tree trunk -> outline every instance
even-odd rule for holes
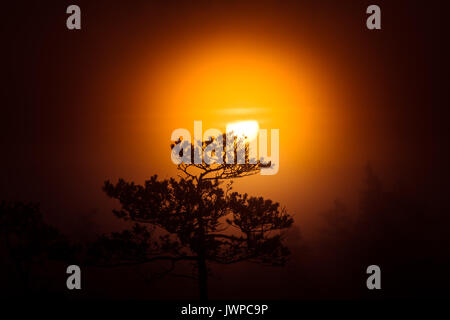
[[[207,252],[206,243],[206,239],[207,229],[203,217],[206,216],[203,207],[202,203],[200,203],[198,222],[199,223],[198,236],[199,241],[198,260],[198,276],[199,294],[200,300],[204,301],[208,300],[208,273],[206,261]],[[197,188],[201,193],[202,182],[201,177],[197,184]]]

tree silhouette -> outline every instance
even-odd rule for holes
[[[348,210],[344,204],[336,200],[334,207],[323,215],[327,223],[323,238],[327,243],[321,247],[321,255],[328,260],[327,264],[335,266],[333,277],[337,289],[335,297],[347,294],[358,297],[375,297],[374,293],[367,290],[365,286],[360,284],[365,282],[364,268],[372,264],[377,264],[382,268],[383,278],[390,286],[383,291],[383,297],[393,298],[418,297],[424,295],[429,295],[440,281],[447,281],[442,276],[436,274],[437,259],[442,253],[434,251],[438,246],[436,234],[440,233],[440,226],[427,211],[426,203],[419,197],[397,185],[389,190],[383,183],[372,167],[367,165],[364,172],[364,180],[359,195],[358,206],[355,212]],[[417,276],[422,273],[427,275],[427,283],[419,283],[423,278]]]
[[[46,224],[43,220],[39,205],[33,203],[0,201],[0,231],[2,247],[6,249],[4,259],[11,261],[23,292],[28,294],[32,288],[30,276],[33,265],[39,264],[49,260],[67,261],[73,258],[77,250],[77,248],[71,244],[68,239],[55,228]]]
[[[177,166],[180,173],[178,180],[173,178],[161,180],[155,175],[141,185],[119,179],[117,183],[105,182],[103,190],[109,197],[119,200],[122,209],[113,211],[118,218],[135,223],[131,229],[102,236],[92,248],[92,254],[100,265],[132,265],[156,261],[169,261],[171,266],[165,273],[173,271],[177,261],[193,261],[201,299],[207,299],[208,295],[207,285],[209,272],[208,263],[229,264],[246,261],[271,265],[283,265],[289,253],[288,248],[282,244],[283,231],[292,225],[293,220],[283,207],[269,200],[232,192],[231,180],[223,187],[223,181],[257,174],[263,165],[258,161],[252,164],[248,156],[248,149],[245,145],[246,159],[245,163],[223,163],[207,164],[204,160],[200,163],[181,163]],[[214,139],[200,144],[202,152]],[[194,160],[194,146],[191,145],[191,160]],[[179,139],[172,147],[183,142]],[[218,150],[211,152],[220,156]],[[234,142],[236,148],[241,141]]]

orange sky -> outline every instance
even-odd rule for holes
[[[352,72],[361,66],[359,61],[340,61],[333,51],[319,47],[312,37],[304,36],[305,41],[298,41],[298,35],[265,34],[243,31],[236,33],[234,29],[217,30],[213,29],[200,34],[187,30],[176,36],[184,41],[172,43],[157,53],[149,52],[147,62],[145,51],[138,53],[139,60],[132,62],[133,68],[124,71],[119,79],[133,79],[133,83],[125,83],[126,90],[118,93],[119,101],[126,101],[127,105],[117,106],[121,118],[130,120],[128,126],[122,130],[121,150],[126,148],[133,151],[128,160],[122,153],[119,157],[125,162],[132,161],[130,167],[113,171],[117,176],[133,178],[141,181],[155,172],[164,177],[176,176],[176,168],[170,159],[170,139],[173,129],[186,128],[193,134],[194,120],[202,120],[204,129],[215,128],[224,131],[227,123],[242,120],[257,120],[261,129],[280,129],[280,171],[274,176],[255,176],[236,182],[235,186],[237,190],[271,198],[282,203],[302,221],[315,217],[320,210],[328,208],[335,197],[349,197],[360,184],[361,170],[368,160],[383,161],[388,145],[384,143],[383,150],[374,149],[372,144],[361,143],[361,139],[367,139],[367,130],[361,125],[364,117],[373,116],[362,110],[378,108],[375,104],[383,101],[371,101],[365,95],[363,82],[354,77],[362,76]]]
[[[314,219],[322,209],[328,208],[336,197],[347,198],[356,195],[361,183],[362,169],[369,160],[383,177],[393,172],[407,176],[424,172],[416,169],[426,157],[426,111],[428,107],[425,94],[419,100],[411,95],[428,69],[416,63],[424,54],[416,39],[407,38],[416,22],[408,19],[392,28],[393,18],[402,13],[402,6],[386,6],[384,22],[395,38],[380,32],[368,32],[364,26],[364,9],[351,3],[319,2],[300,3],[251,1],[169,4],[165,5],[143,1],[140,5],[84,4],[86,27],[78,34],[58,29],[60,8],[46,9],[46,16],[35,15],[24,23],[12,20],[15,29],[26,37],[15,37],[11,62],[21,91],[11,94],[11,115],[4,127],[21,128],[20,134],[10,144],[5,167],[11,178],[3,188],[7,198],[21,198],[39,201],[69,224],[71,220],[59,212],[71,209],[73,215],[100,207],[102,217],[111,215],[107,204],[113,205],[101,191],[102,181],[121,177],[140,183],[157,172],[162,177],[176,176],[176,170],[170,158],[170,137],[174,129],[185,128],[192,132],[194,120],[203,120],[203,130],[210,128],[225,130],[226,123],[240,120],[257,120],[261,129],[280,129],[280,163],[278,175],[246,178],[236,183],[237,190],[267,197],[286,205],[304,230],[308,228],[307,220]]]

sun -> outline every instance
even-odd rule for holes
[[[227,124],[226,129],[227,132],[232,132],[238,137],[247,137],[248,140],[252,140],[257,138],[259,127],[259,125],[257,121],[253,120],[249,120],[247,121],[239,121]]]

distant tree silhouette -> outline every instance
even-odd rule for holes
[[[334,208],[324,214],[327,224],[323,238],[327,241],[326,246],[321,247],[321,255],[326,259],[335,259],[329,264],[335,266],[333,278],[338,289],[336,296],[342,296],[346,289],[348,294],[364,297],[374,297],[374,293],[367,290],[364,284],[366,279],[365,268],[374,263],[381,267],[384,281],[389,284],[383,289],[383,297],[408,297],[428,295],[439,281],[443,281],[444,277],[440,275],[438,280],[433,279],[439,255],[444,255],[439,252],[438,236],[434,234],[440,232],[439,223],[434,221],[426,205],[421,198],[401,188],[394,188],[388,192],[370,165],[366,165],[363,188],[360,190],[358,208],[356,212],[349,212],[341,202],[337,201]],[[427,274],[428,283],[418,283],[426,277],[420,277],[421,274]]]
[[[66,261],[75,254],[76,248],[70,244],[66,237],[61,234],[56,228],[50,226],[43,221],[42,215],[38,204],[21,202],[10,202],[2,201],[0,204],[0,231],[2,246],[6,251],[3,258],[11,262],[17,277],[24,293],[28,293],[32,288],[30,277],[32,266],[49,260],[62,260]]]
[[[156,261],[170,261],[171,267],[167,272],[172,271],[178,261],[193,261],[201,299],[208,299],[208,263],[230,264],[245,261],[273,265],[283,265],[289,253],[288,248],[282,244],[283,231],[292,225],[293,219],[279,204],[271,201],[231,191],[231,181],[222,187],[223,181],[247,176],[258,173],[262,165],[259,161],[252,165],[247,157],[245,164],[207,164],[203,161],[199,164],[179,163],[178,168],[180,175],[178,180],[173,178],[161,180],[155,175],[141,185],[119,179],[117,183],[105,182],[103,190],[109,197],[119,200],[122,209],[112,211],[119,219],[136,222],[131,229],[102,236],[94,245],[91,252],[96,261],[102,265],[132,265]],[[201,144],[204,151],[212,140]],[[192,158],[194,158],[194,149],[192,145]]]

